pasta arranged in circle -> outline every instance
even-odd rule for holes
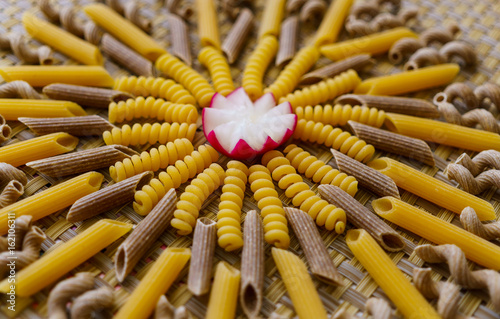
[[[226,60],[222,54],[214,48],[210,46],[207,46],[202,49],[198,55],[198,59],[202,65],[203,65],[209,70],[215,90],[224,96],[226,96],[230,93],[235,90],[229,66]]]
[[[365,106],[357,106],[335,104],[335,106],[328,104],[323,106],[320,105],[303,107],[297,107],[295,110],[298,120],[303,119],[310,121],[320,122],[324,124],[328,124],[333,126],[342,125],[346,125],[349,120],[372,126],[379,128],[383,125],[385,118],[385,113],[383,110],[379,110],[375,108],[369,108]]]

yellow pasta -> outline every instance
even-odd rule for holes
[[[224,96],[226,96],[230,93],[235,89],[232,79],[231,72],[227,61],[220,51],[216,50],[214,47],[208,46],[201,50],[198,56],[198,59],[202,65],[203,65],[209,70],[215,90]],[[201,0],[204,2],[205,0]]]
[[[346,125],[348,121],[353,121],[379,128],[383,125],[386,117],[384,112],[385,111],[358,105],[352,106],[348,104],[344,105],[337,104],[333,106],[329,104],[323,106],[321,105],[294,108],[298,120],[304,119],[308,121],[313,121],[334,126],[340,125],[342,126]]]
[[[177,277],[189,260],[191,256],[191,250],[188,248],[167,248],[161,254],[141,280],[139,284],[128,298],[127,302],[122,306],[114,318],[119,319],[123,319],[127,318],[134,319],[149,318],[153,312],[159,298],[166,293]]]
[[[15,294],[20,297],[28,297],[55,282],[67,273],[72,270],[131,230],[133,225],[109,219],[104,219],[95,223],[84,231],[56,248],[48,254],[37,260],[16,274]],[[5,293],[9,292],[11,283],[6,279],[0,282],[0,292]]]
[[[375,212],[383,218],[436,244],[454,244],[461,248],[465,254],[467,258],[487,268],[498,270],[500,269],[500,247],[463,229],[441,219],[433,215],[392,197],[383,197],[372,202],[372,206]]]
[[[338,36],[344,25],[344,21],[346,18],[354,1],[355,0],[335,0],[331,2],[331,3],[326,13],[325,14],[317,32],[316,33],[314,41],[314,45],[317,47],[336,42]]]
[[[465,207],[472,207],[477,213],[480,220],[492,220],[496,218],[494,209],[492,205],[486,201],[441,181],[402,163],[386,157],[383,157],[368,163],[368,166],[373,168],[394,180],[397,186],[453,212],[460,214]]]
[[[39,137],[7,145],[7,146],[0,147],[0,162],[4,162],[12,165],[16,167],[27,163],[33,161],[69,152],[77,146],[79,139],[66,133],[54,133]]]
[[[406,318],[414,318],[437,319],[441,318],[434,309],[405,276],[371,236],[365,230],[359,229],[348,231],[346,237],[346,243],[355,256],[367,271],[370,275]]]
[[[125,145],[123,146],[153,144],[157,143],[164,144],[179,138],[186,138],[191,141],[193,140],[197,128],[196,124],[178,123],[162,123],[164,124],[157,123],[151,124],[147,123],[143,125],[137,123],[130,127],[129,125],[125,125],[121,128],[114,128],[110,131],[105,131],[103,134],[103,139],[107,145],[116,144]]]
[[[469,128],[449,123],[416,117],[392,113],[387,113],[385,124],[389,130],[407,136],[445,145],[453,146],[458,148],[462,148],[479,152],[482,151],[492,149],[500,151],[500,135],[492,132]]]
[[[262,40],[266,36],[271,35],[275,37],[278,37],[280,33],[281,23],[283,18],[286,0],[274,0],[270,1],[266,1],[266,2],[258,34],[258,41]]]
[[[27,32],[34,38],[46,44],[75,60],[88,65],[103,65],[103,58],[98,48],[94,45],[77,37],[74,35],[46,21],[39,19],[34,15],[28,12],[23,13],[22,22]]]
[[[166,53],[166,50],[153,39],[125,18],[121,17],[118,13],[107,6],[102,4],[92,4],[84,7],[85,12],[95,23],[103,28],[122,42],[130,47],[146,58],[154,62],[160,56]]]
[[[318,319],[326,319],[327,315],[326,311],[322,303],[317,290],[307,270],[306,265],[302,262],[300,258],[291,252],[282,249],[272,248],[272,256],[294,306],[295,311],[300,319],[307,319],[311,318]]]
[[[395,74],[372,78],[364,81],[358,85],[354,92],[356,94],[383,95],[398,95],[406,93],[418,91],[438,86],[446,85],[453,80],[460,70],[459,65],[451,63],[447,64],[444,64],[422,68],[416,70],[403,72]]]
[[[217,264],[213,285],[207,308],[206,319],[231,319],[235,317],[239,289],[240,275],[240,271],[223,261],[222,261]]]
[[[198,34],[202,47],[211,46],[220,52],[221,46],[219,35],[217,14],[216,10],[216,6],[213,0],[196,0],[197,17],[198,29]]]
[[[0,99],[0,114],[7,120],[18,120],[19,117],[44,118],[62,117],[83,116],[88,114],[77,104],[67,101],[44,100],[20,99]]]
[[[337,43],[323,46],[320,49],[321,54],[334,61],[341,60],[354,55],[365,53],[375,55],[387,52],[395,42],[402,38],[416,38],[419,36],[406,27],[400,27],[385,31]]]
[[[59,83],[99,87],[112,87],[114,82],[113,78],[109,74],[103,67],[97,66],[74,66],[70,65],[52,66],[29,66],[16,66],[0,67],[0,76],[7,82],[22,80],[34,87],[42,87],[54,83]]]

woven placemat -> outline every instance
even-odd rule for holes
[[[441,1],[415,0],[403,2],[403,8],[419,7],[419,20],[411,27],[419,32],[427,28],[456,22],[462,30],[458,38],[473,45],[479,57],[479,64],[476,68],[462,70],[456,80],[468,82],[474,87],[488,81],[500,84],[500,2],[493,0]],[[328,312],[333,314],[341,308],[361,316],[367,299],[373,296],[387,299],[385,295],[352,254],[345,243],[344,236],[322,230],[321,235],[335,264],[345,279],[346,285],[339,287],[330,286],[315,280],[315,284]],[[116,279],[112,259],[123,238],[72,271],[70,275],[83,271],[93,272],[101,283],[115,288],[116,309],[121,306],[165,247],[190,247],[192,236],[178,237],[170,227],[146,253],[131,275],[121,285]],[[74,224],[66,221],[67,208],[35,223],[44,229],[48,237],[41,249],[46,253],[84,230],[101,218],[109,218],[138,224],[143,218],[135,213],[129,204],[88,220]],[[264,297],[261,315],[266,318],[274,311],[289,317],[295,316],[292,304],[270,254],[270,246],[266,245]],[[12,32],[25,33],[20,21],[23,12],[30,11],[42,16],[36,7],[36,0],[0,0],[0,32]],[[184,269],[175,283],[168,291],[167,297],[176,306],[185,305],[195,317],[203,318],[209,296],[194,297],[188,292],[186,282],[188,269]],[[464,314],[486,319],[500,318],[486,301],[488,297],[484,291],[462,290],[459,310]],[[413,268],[422,266],[424,262],[413,253],[415,246],[429,242],[392,224],[406,239],[407,246],[404,251],[389,254],[391,258],[405,274],[411,277]],[[162,2],[151,0],[141,0],[144,15],[153,21],[153,38],[169,49],[169,34]],[[433,168],[398,158],[399,160],[441,180],[450,183],[442,172],[447,163],[457,158],[464,150],[437,145],[430,145],[437,158],[437,166]],[[21,318],[39,318],[47,316],[47,297],[51,286],[31,297],[18,299],[16,317]],[[460,227],[457,216],[409,193],[401,190],[402,199],[425,210]],[[40,174],[24,165],[22,169],[29,177],[25,197],[61,181]],[[240,86],[242,70],[255,43],[256,27],[251,38],[246,45],[243,53],[231,69],[236,84]],[[377,59],[377,64],[370,71],[359,74],[364,78],[401,71],[400,67],[393,67],[384,56]],[[298,143],[302,147],[322,160],[334,165],[328,148],[314,144]],[[221,191],[217,190],[206,202],[200,215],[215,219]],[[228,253],[217,247],[215,254],[214,265],[220,260],[224,260],[240,269],[241,253]],[[35,137],[23,124],[11,122],[14,136],[10,143]],[[493,204],[498,221],[500,214],[500,195],[495,188],[485,192],[480,196]],[[104,145],[101,137],[81,138],[78,150],[93,148]],[[190,33],[193,53],[198,52],[200,47],[196,31],[196,20],[193,16],[190,20]],[[448,280],[450,274],[445,264],[430,264],[437,279]],[[128,75],[127,71],[107,59],[105,67],[114,77]],[[11,52],[0,51],[0,65],[14,65],[20,62]],[[304,44],[316,29],[317,25],[300,27],[300,45]],[[232,22],[222,12],[219,16],[222,40],[229,30]],[[355,198],[368,207],[375,197],[361,188]],[[247,188],[243,211],[258,209],[252,195]],[[297,239],[292,235],[290,250],[306,260]],[[280,69],[273,67],[267,72],[265,83],[270,84],[277,76]],[[57,1],[59,5],[80,7],[92,1]],[[414,96],[430,100],[439,89],[418,92]],[[254,2],[257,26],[261,16],[264,0]],[[55,53],[56,64],[77,64],[60,54]],[[199,145],[206,141],[200,130],[195,137],[194,144]],[[101,110],[87,109],[88,114],[99,114],[107,118],[107,113]],[[208,79],[208,74],[195,60],[194,67]],[[107,169],[102,169],[105,179],[104,185],[112,181]],[[326,58],[321,58],[317,67],[329,62]],[[375,157],[385,156],[396,157],[376,151]],[[237,318],[244,318],[242,312],[238,310]],[[283,203],[290,203],[281,193]],[[225,164],[227,158],[222,157],[219,162]],[[344,31],[340,39],[347,39]],[[314,190],[317,186],[307,181]],[[86,19],[80,11],[79,18]],[[7,317],[2,311],[0,317]],[[479,267],[471,263],[471,267]]]

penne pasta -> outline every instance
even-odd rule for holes
[[[70,271],[112,243],[132,229],[132,225],[108,219],[104,219],[95,223],[84,231],[56,248],[49,254],[36,261],[16,274],[16,287],[15,294],[20,297],[28,297],[34,294],[53,283]],[[5,293],[10,291],[10,284],[6,278],[0,284],[0,292]]]
[[[134,97],[129,93],[115,90],[75,85],[55,83],[44,87],[42,92],[47,95],[50,99],[71,101],[84,106],[100,108],[107,108],[111,102],[125,101]]]
[[[325,14],[321,23],[315,35],[314,44],[316,47],[320,47],[324,45],[336,42],[338,36],[344,25],[344,22],[349,12],[354,0],[336,0],[332,1],[328,9]]]
[[[202,47],[210,46],[214,48],[218,51],[220,51],[220,43],[218,23],[215,0],[196,0],[197,16],[198,30],[198,34],[200,41]]]
[[[336,62],[330,64],[318,69],[312,71],[302,76],[299,84],[304,85],[310,85],[315,84],[319,82],[338,75],[342,73],[351,69],[358,71],[362,69],[366,66],[373,63],[373,61],[370,54],[358,54]],[[345,103],[348,104],[355,105],[359,105],[359,103]]]
[[[281,66],[287,63],[292,60],[296,52],[297,32],[299,23],[298,16],[294,15],[287,18],[282,22],[279,43],[279,49],[277,54],[275,63],[277,66]]]
[[[17,121],[19,117],[32,117],[36,118],[41,117],[51,118],[56,117],[69,117],[86,115],[86,113],[79,105],[72,102],[64,101],[41,100],[37,99],[36,100],[30,99],[0,99],[0,114],[7,120]]]
[[[21,170],[16,168],[13,166],[9,164],[0,162],[0,190],[4,188],[10,181],[15,180],[21,183],[23,186],[27,184],[27,177],[25,173]]]
[[[217,264],[214,280],[205,318],[208,319],[231,319],[235,317],[240,278],[240,271],[223,261],[222,261]]]
[[[277,37],[280,33],[280,28],[284,13],[286,0],[274,0],[272,1],[268,1],[266,2],[258,33],[258,40],[259,40],[268,35],[271,35]]]
[[[186,22],[182,18],[175,14],[167,14],[167,20],[170,26],[170,33],[172,46],[171,49],[173,55],[179,58],[183,61],[188,65],[191,66],[192,62],[192,58],[190,48],[190,42],[188,32],[188,26]]]
[[[244,45],[245,42],[250,34],[251,29],[253,25],[254,16],[251,10],[247,8],[243,8],[240,12],[230,31],[227,35],[222,44],[222,50],[225,54],[229,63],[231,64],[235,62]]]
[[[59,132],[65,132],[72,135],[79,136],[90,136],[95,135],[100,136],[106,131],[111,130],[115,127],[102,117],[97,115],[91,115],[89,116],[66,117],[56,118],[36,118],[20,117],[18,120],[29,127],[35,134],[42,135]]]

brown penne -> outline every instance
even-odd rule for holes
[[[137,155],[138,153],[127,147],[120,145],[110,145],[61,155],[59,155],[27,163],[26,165],[33,168],[46,175],[54,177],[58,177],[76,174],[111,166],[118,161],[122,161],[126,158],[129,158],[133,155]]]
[[[250,33],[253,23],[254,16],[251,10],[247,8],[243,8],[240,12],[237,18],[230,31],[227,35],[222,44],[221,49],[225,54],[230,64],[234,63],[242,49],[244,44]]]
[[[332,185],[320,185],[318,188],[319,194],[330,203],[338,207],[343,209],[346,213],[348,220],[357,228],[364,228],[386,251],[399,251],[405,247],[405,242],[401,236],[374,213],[372,212],[355,199],[337,187]]]
[[[12,98],[33,99],[42,99],[41,95],[28,83],[25,81],[19,80],[6,83],[0,86],[0,98]]]
[[[323,67],[310,72],[302,76],[301,80],[299,84],[302,85],[311,85],[326,79],[337,75],[350,69],[359,70],[372,63],[371,54],[359,54],[330,64]]]
[[[348,121],[348,124],[352,129],[357,137],[372,145],[377,149],[404,156],[414,160],[416,160],[431,166],[435,166],[435,162],[432,151],[429,146],[425,141],[418,139],[409,137],[399,134],[369,126],[353,121]]]
[[[188,32],[188,26],[186,22],[182,18],[175,14],[167,14],[167,20],[169,24],[170,28],[171,41],[172,45],[172,54],[178,57],[182,60],[188,65],[192,65],[192,57],[190,49],[190,42]]]
[[[29,127],[33,132],[39,135],[44,135],[59,132],[65,132],[75,136],[101,136],[106,131],[111,131],[115,126],[100,116],[96,115],[91,115],[89,116],[63,117],[57,118],[36,118],[20,117],[18,120]]]
[[[314,220],[305,212],[295,208],[285,208],[286,215],[287,219],[292,227],[294,232],[298,239],[303,251],[305,254],[311,271],[317,278],[329,284],[339,286],[343,286],[343,278],[337,270],[330,256],[320,235]]]
[[[25,173],[21,170],[7,163],[0,163],[0,190],[2,190],[10,181],[15,180],[20,182],[23,186],[27,184],[27,177]]]
[[[66,84],[55,83],[44,87],[42,92],[47,95],[50,99],[71,101],[83,106],[86,106],[100,108],[107,108],[111,102],[117,102],[124,101],[134,97],[129,93],[123,92],[115,90],[83,86]]]
[[[282,22],[280,35],[279,42],[279,48],[278,52],[276,56],[276,66],[282,66],[292,60],[293,57],[295,56],[297,44],[297,30],[298,32],[299,19],[297,15],[294,15],[287,18]]]
[[[7,123],[4,117],[0,114],[0,143],[1,143],[11,138],[12,130],[11,128]]]
[[[397,187],[393,180],[385,175],[345,155],[338,151],[331,149],[331,151],[337,164],[339,171],[346,173],[348,175],[355,177],[359,184],[360,185],[365,188],[380,196],[392,196],[398,198],[400,198],[399,192]]]
[[[130,273],[137,263],[142,257],[148,248],[153,244],[169,225],[176,207],[177,199],[175,189],[171,189],[165,195],[145,218],[141,221],[127,238],[118,248],[116,253],[115,270],[118,281],[123,282],[126,276]]]
[[[148,184],[153,176],[152,171],[147,171],[145,172],[104,188],[98,191],[78,199],[71,207],[66,218],[69,222],[73,223],[87,219],[109,210],[127,203],[133,200],[136,189],[142,189],[143,186]]]
[[[191,259],[188,277],[188,290],[194,295],[199,296],[208,293],[210,289],[211,278],[213,259],[217,238],[216,221],[203,217],[197,220],[193,238],[192,251]]]
[[[16,180],[11,180],[3,190],[0,195],[0,208],[3,208],[17,201],[17,200],[24,192],[24,187],[20,182]]]

